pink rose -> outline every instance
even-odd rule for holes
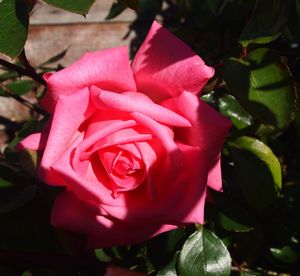
[[[230,125],[229,121],[199,99],[197,95],[215,71],[206,65],[190,48],[158,24],[154,22],[148,35],[131,64],[128,59],[127,48],[123,47],[85,54],[81,59],[67,68],[55,73],[49,73],[44,76],[48,89],[46,95],[41,101],[41,105],[52,114],[50,122],[42,133],[35,133],[21,142],[20,147],[42,151],[42,157],[39,169],[39,177],[49,185],[66,186],[65,191],[56,199],[52,213],[51,222],[55,227],[86,234],[90,248],[103,247],[138,242],[182,225],[193,223],[203,223],[203,215],[207,186],[221,190],[220,155],[221,148]]]

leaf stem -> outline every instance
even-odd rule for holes
[[[11,90],[1,83],[0,84],[0,88],[8,95],[13,98],[17,101],[23,105],[40,114],[44,116],[48,116],[49,114],[48,112],[34,104],[31,103],[25,99],[18,95],[14,94],[12,90]]]

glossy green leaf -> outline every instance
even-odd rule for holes
[[[123,1],[119,0],[119,1],[113,3],[108,14],[105,19],[107,20],[112,19],[116,17],[124,11],[127,7],[125,3]]]
[[[47,3],[56,7],[75,13],[83,15],[86,15],[95,1],[96,0],[75,0],[77,1],[69,0],[43,0]]]
[[[217,223],[225,229],[230,231],[239,232],[247,232],[253,230],[255,227],[255,219],[242,207],[237,204],[232,200],[222,195],[217,195],[215,192],[214,197],[215,201],[216,199],[216,204],[219,211],[217,213],[215,222]]]
[[[287,66],[281,61],[279,56],[275,52],[262,48],[249,53],[245,60],[233,58],[229,59],[226,63],[224,73],[224,78],[230,91],[244,108],[253,116],[264,124],[268,124],[276,127],[280,129],[287,127],[294,116],[295,108],[295,100],[296,94],[294,85]]]
[[[219,109],[222,114],[230,118],[233,124],[237,129],[241,129],[245,127],[250,126],[253,122],[253,117],[246,111],[245,110],[233,96],[229,95],[223,95],[219,100]]]
[[[139,5],[139,0],[121,0],[125,5],[134,10],[137,10]]]
[[[29,18],[27,7],[23,0],[2,0],[0,3],[0,52],[5,54],[13,58],[17,56],[22,50],[26,41],[28,32]]]
[[[278,38],[282,31],[288,19],[292,0],[281,1],[275,0],[256,0],[256,3],[250,19],[242,32],[240,39],[240,43],[244,46],[242,47],[247,47],[249,43],[254,43],[265,44],[270,42]]]
[[[235,174],[236,180],[246,199],[253,209],[261,211],[268,210],[271,206],[271,205],[277,198],[282,185],[281,164],[270,148],[262,142],[252,137],[243,136],[238,138],[232,142],[230,142],[232,156],[234,163]]]
[[[178,266],[179,270],[181,276],[196,276],[200,275],[213,276],[225,276],[230,275],[231,267],[231,259],[229,253],[227,249],[221,240],[214,234],[205,228],[201,227],[198,231],[194,233],[188,238],[183,247],[180,253]]]

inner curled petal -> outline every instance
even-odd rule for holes
[[[117,147],[114,147],[109,149],[101,150],[98,153],[104,167],[107,173],[111,180],[112,186],[111,184],[112,194],[115,198],[120,192],[129,191],[135,189],[142,183],[145,178],[145,166],[142,160],[138,157],[127,151]]]
[[[92,94],[92,98],[96,106],[100,108],[106,107],[118,110],[129,112],[139,112],[146,115],[159,122],[165,124],[172,126],[183,127],[191,127],[191,123],[187,119],[180,115],[166,108],[155,103],[149,98],[145,95],[137,92],[127,92],[122,94],[106,91],[94,86],[91,88]]]

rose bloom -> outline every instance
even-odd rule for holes
[[[202,59],[181,41],[158,24],[154,22],[145,40],[131,64],[129,60],[127,46],[86,54],[79,60],[70,66],[55,73],[48,73],[44,75],[47,85],[47,91],[40,103],[51,115],[51,120],[42,132],[33,134],[22,141],[19,147],[40,151],[42,155],[38,173],[40,178],[49,185],[64,186],[66,191],[59,195],[54,204],[51,217],[51,225],[71,231],[86,234],[89,248],[104,247],[139,242],[163,232],[192,223],[203,223],[204,205],[208,186],[221,191],[220,151],[230,125],[230,121],[199,99],[199,92],[214,73],[213,69],[205,65]]]

